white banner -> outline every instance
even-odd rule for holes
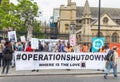
[[[15,52],[15,58],[16,66],[16,70],[26,70],[41,69],[105,69],[105,62],[104,57],[105,59],[105,53],[56,53],[40,52]]]
[[[21,42],[26,42],[25,36],[21,36],[21,38],[20,36]]]
[[[31,41],[31,48],[34,49],[38,49],[39,47],[39,43],[37,38],[32,38]]]

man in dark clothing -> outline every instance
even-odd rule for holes
[[[3,51],[3,59],[4,65],[3,66],[2,73],[3,75],[6,68],[6,72],[5,73],[7,74],[9,70],[10,63],[12,59],[12,55],[13,51],[12,49],[12,45],[10,41],[8,41],[5,43],[5,47]]]
[[[43,44],[42,46],[41,41],[39,41],[39,49],[36,51],[41,51],[39,52],[43,51]]]

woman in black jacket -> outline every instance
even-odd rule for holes
[[[7,74],[9,70],[10,62],[11,64],[13,50],[12,49],[12,45],[10,41],[8,41],[5,43],[5,47],[3,51],[3,59],[4,65],[3,66],[2,73],[3,75],[6,68],[6,70],[5,74]]]

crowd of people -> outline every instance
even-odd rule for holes
[[[14,55],[14,51],[18,51],[33,52],[92,52],[92,48],[91,44],[83,43],[85,44],[79,44],[75,46],[71,46],[70,43],[67,42],[66,44],[64,40],[60,40],[56,43],[53,43],[45,42],[43,45],[40,40],[38,43],[38,49],[33,49],[31,46],[31,42],[13,42],[2,40],[0,42],[0,67],[4,69],[2,69],[2,74],[5,74],[3,73],[7,74],[9,71],[10,64],[13,67],[15,67]],[[110,49],[109,49],[108,45],[104,45],[106,46],[102,46],[98,51],[99,52],[104,52],[108,53]],[[105,79],[108,74],[110,70],[105,73]],[[40,70],[31,70],[33,71],[37,71],[37,72]],[[116,70],[115,73],[116,75]]]

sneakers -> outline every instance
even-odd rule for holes
[[[117,75],[114,75],[114,79],[117,79]]]
[[[107,79],[107,76],[105,74],[104,79]]]
[[[104,79],[107,79],[107,77],[108,76],[104,75]],[[117,75],[114,75],[114,78],[117,78]]]
[[[117,75],[114,75],[114,77],[117,77]]]

